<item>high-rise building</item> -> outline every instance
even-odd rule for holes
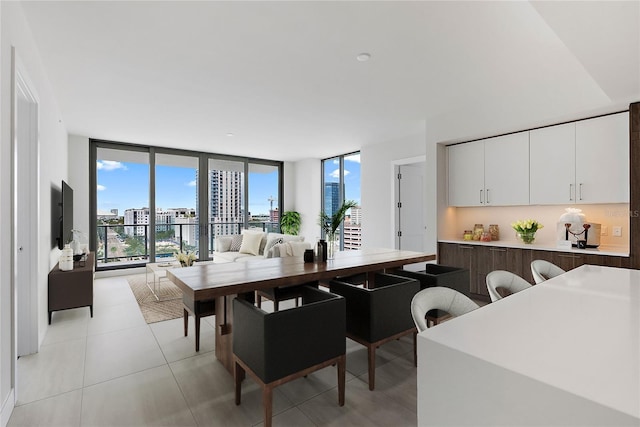
[[[244,182],[244,175],[242,172],[219,170],[210,170],[210,222],[213,223],[214,235],[218,235],[235,234],[239,232],[240,224],[244,222],[243,196]]]
[[[124,223],[128,226],[125,226],[124,230],[125,234],[132,236],[144,236],[146,231],[146,227],[149,223],[149,208],[144,207],[139,209],[133,208],[126,209],[124,215]]]
[[[173,219],[175,238],[177,242],[182,241],[184,245],[198,247],[198,218],[195,209],[187,208],[172,208],[167,210],[171,215]]]
[[[359,205],[350,209],[350,213],[349,220],[350,224],[355,225],[360,225],[362,220],[362,209]]]
[[[324,202],[325,212],[328,216],[332,216],[340,207],[340,188],[338,182],[325,182],[324,187]]]

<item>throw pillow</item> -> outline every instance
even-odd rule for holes
[[[299,257],[303,256],[306,249],[310,249],[310,244],[305,242],[293,241],[283,243],[280,247],[280,257],[285,257],[292,256]]]
[[[272,251],[271,256],[269,256],[269,252],[271,248],[275,246],[276,244],[280,244],[283,243],[283,239],[280,237],[276,237],[278,238],[272,238],[268,240],[265,247],[263,252],[266,259],[272,257],[273,253]]]
[[[237,252],[239,251],[242,244],[243,239],[243,235],[242,234],[238,235],[233,235],[229,251]]]
[[[242,236],[242,242],[239,251],[241,253],[254,255],[258,255],[261,241],[263,233],[244,233]]]
[[[259,254],[261,255],[264,253],[264,249],[266,244],[268,234],[267,233],[260,230],[252,229],[243,229],[241,234],[253,233],[257,233],[261,235],[261,238],[259,250]]]
[[[230,251],[231,246],[232,242],[232,236],[217,236],[215,239],[215,245],[214,247],[216,252],[226,252]]]
[[[274,245],[267,251],[266,252],[265,250],[266,258],[276,258],[280,257],[280,249],[283,245],[283,243],[278,243]]]

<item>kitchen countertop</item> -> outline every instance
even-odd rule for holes
[[[539,284],[422,332],[418,336],[418,425],[594,425],[640,425],[640,334],[639,329],[640,307],[640,272],[636,270],[584,265]]]
[[[614,256],[629,257],[629,247],[601,245],[597,248],[578,249],[576,248],[569,249],[565,248],[559,248],[553,245],[541,243],[525,244],[521,242],[513,240],[501,240],[489,242],[475,241],[469,241],[461,239],[439,239],[438,242],[471,245],[502,247],[526,249],[530,249],[571,253]]]

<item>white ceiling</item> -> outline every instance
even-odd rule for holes
[[[97,138],[281,160],[328,157],[354,151],[364,146],[422,133],[437,141],[451,141],[514,130],[623,109],[640,98],[640,2],[460,2],[304,1],[298,2],[130,1],[29,1],[22,4],[69,133]],[[365,51],[373,55],[368,62],[357,62],[356,55]]]

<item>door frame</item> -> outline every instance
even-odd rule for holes
[[[38,314],[38,247],[39,225],[38,217],[39,207],[39,100],[21,62],[12,46],[12,84],[11,175],[11,225],[11,286],[12,290],[14,331],[13,347],[14,361],[19,356],[36,353],[39,345]],[[26,124],[29,128],[26,168],[22,167],[23,163],[19,157],[23,150],[18,150],[20,136],[19,129],[24,123],[18,112],[18,101],[20,97],[24,98],[30,105]],[[26,212],[18,212],[18,197],[28,196]],[[27,240],[18,242],[19,228],[28,227]],[[33,268],[20,268],[18,252],[22,253],[22,259],[26,259]],[[19,183],[27,182],[26,192]]]
[[[397,176],[401,167],[418,163],[426,163],[426,155],[417,156],[395,160],[391,161],[391,188],[392,194],[390,199],[394,201],[391,206],[391,219],[393,217],[394,225],[391,231],[391,238],[394,243],[394,248],[398,249],[400,242],[399,236],[397,234],[399,226],[400,218],[397,205],[400,200],[399,188]],[[423,196],[423,203],[424,201],[424,194]]]

